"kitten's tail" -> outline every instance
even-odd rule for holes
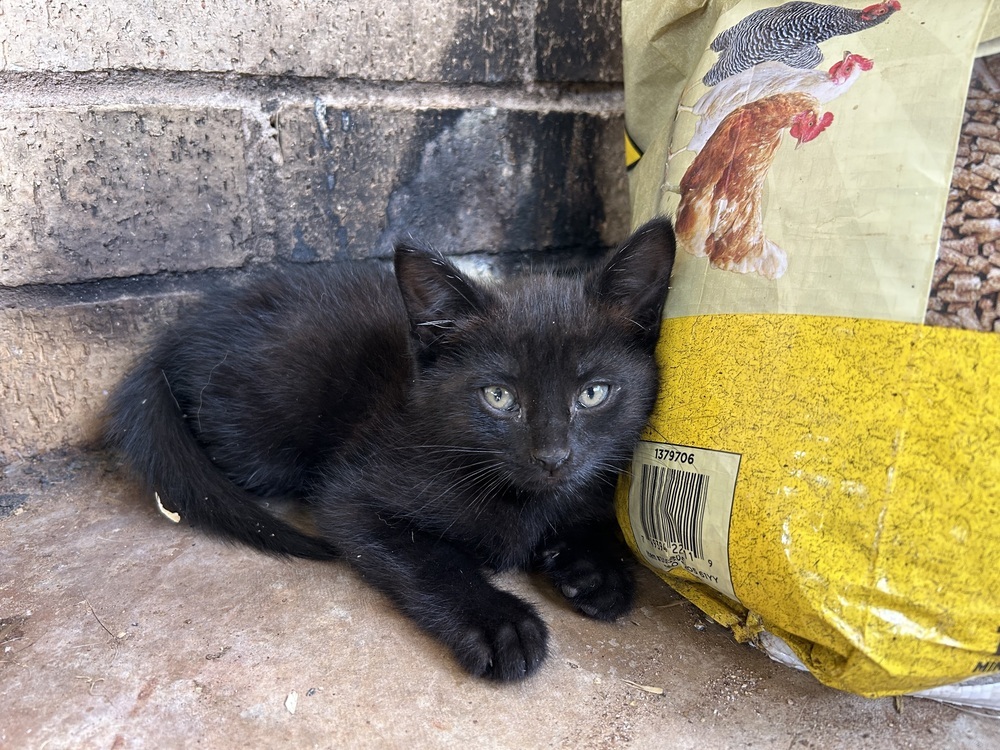
[[[154,493],[161,510],[174,511],[183,520],[205,531],[228,540],[241,542],[262,551],[308,558],[331,559],[338,556],[334,549],[319,539],[306,535],[268,511],[263,505],[264,500],[233,483],[211,460],[186,424],[181,406],[172,393],[165,373],[153,355],[142,359],[110,398],[104,426],[105,442]]]

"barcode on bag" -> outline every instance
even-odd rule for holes
[[[729,528],[741,458],[740,454],[685,445],[640,441],[634,453],[628,499],[629,521],[637,549],[653,568],[668,572],[682,569],[689,575],[736,600],[729,565]]]
[[[705,559],[703,543],[704,520],[708,494],[709,479],[707,475],[656,465],[642,464],[640,478],[641,525],[643,533],[648,540],[662,542],[668,550],[679,548],[700,559]]]

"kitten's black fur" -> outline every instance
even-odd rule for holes
[[[471,280],[437,254],[402,243],[395,249],[395,275],[368,267],[340,265],[272,276],[212,297],[164,333],[111,397],[106,435],[109,443],[164,503],[193,525],[266,551],[316,558],[342,557],[424,628],[447,644],[468,671],[497,679],[516,679],[534,672],[546,655],[547,629],[532,605],[491,585],[483,570],[528,569],[541,570],[580,612],[609,621],[629,610],[634,595],[628,553],[616,535],[612,504],[614,477],[626,464],[654,401],[658,379],[653,354],[675,249],[670,221],[660,218],[637,230],[598,270],[588,276],[531,275],[494,286]],[[308,511],[316,533],[309,534],[273,511],[278,498],[291,499]]]

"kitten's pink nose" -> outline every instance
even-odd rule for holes
[[[543,467],[549,472],[553,472],[566,462],[570,455],[569,448],[555,448],[553,449],[536,450],[532,451],[532,459]]]

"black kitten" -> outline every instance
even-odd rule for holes
[[[628,611],[634,595],[629,553],[617,537],[612,505],[615,476],[624,466],[653,405],[658,383],[653,351],[675,250],[671,223],[661,218],[637,230],[596,272],[586,276],[532,275],[494,286],[471,280],[439,255],[403,243],[395,251],[395,275],[372,268],[340,265],[263,278],[239,289],[214,295],[166,332],[110,398],[107,440],[167,507],[198,527],[263,550],[307,557],[342,557],[421,626],[448,645],[468,672],[506,681],[531,674],[546,657],[547,628],[532,605],[491,585],[483,571],[516,568],[542,570],[579,611],[609,621]],[[298,513],[278,511],[291,500]]]

